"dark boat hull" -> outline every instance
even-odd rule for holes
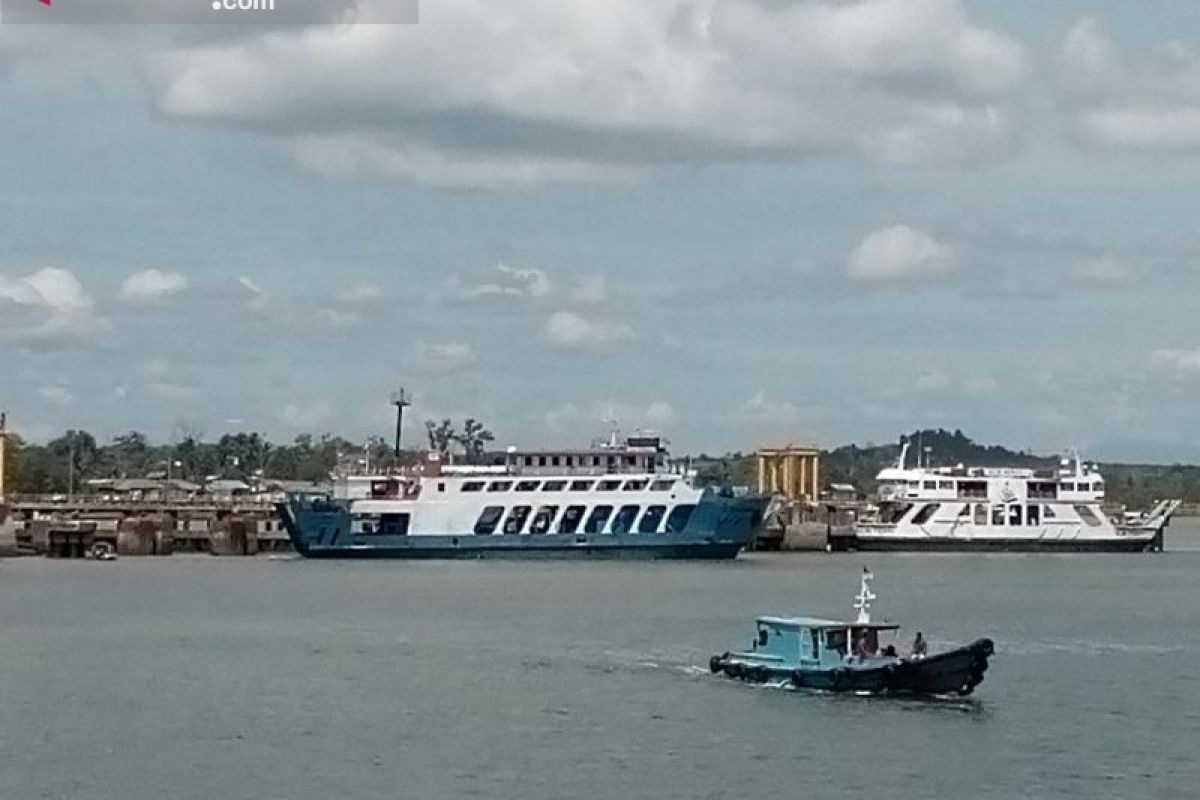
[[[1120,553],[1161,552],[1163,548],[1162,531],[1151,537],[1133,536],[1091,540],[1044,540],[931,538],[925,539],[888,537],[834,536],[829,539],[830,549],[834,551],[879,552],[944,552],[1039,553]]]
[[[856,665],[820,670],[789,669],[779,666],[744,663],[726,654],[710,659],[710,670],[737,679],[759,683],[785,681],[796,688],[841,692],[904,695],[970,695],[983,678],[994,650],[992,640],[984,638],[966,646],[921,659],[901,659],[877,666]]]
[[[741,543],[676,543],[623,545],[587,544],[570,545],[553,543],[543,546],[518,542],[507,545],[487,547],[473,544],[470,537],[462,537],[467,543],[458,545],[427,543],[418,543],[414,546],[386,548],[311,547],[303,552],[303,556],[314,559],[386,559],[439,560],[470,559],[482,560],[521,559],[544,560],[658,560],[662,559],[715,560],[735,558],[743,547]]]

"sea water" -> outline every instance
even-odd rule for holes
[[[1177,519],[1161,555],[1078,555],[754,554],[729,563],[318,562],[299,559],[126,558],[110,563],[21,559],[0,562],[0,798],[85,798],[92,800],[275,798],[674,798],[781,797],[1182,798],[1200,790],[1200,524]],[[746,685],[708,674],[709,655],[749,644],[755,614],[847,615],[864,564],[875,573],[876,617],[902,623],[902,645],[920,628],[936,649],[989,635],[998,647],[985,681],[967,701],[937,702],[834,696]]]

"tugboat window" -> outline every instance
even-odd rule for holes
[[[503,525],[503,534],[520,534],[524,526],[525,522],[531,511],[531,506],[515,506],[510,512]]]
[[[474,533],[478,535],[491,535],[495,530],[504,512],[504,507],[496,505],[485,507],[474,526]]]
[[[657,532],[661,521],[666,511],[665,505],[652,505],[647,508],[645,513],[639,523],[637,528],[639,533],[653,533]]]
[[[826,649],[835,651],[842,655],[846,654],[846,647],[847,639],[845,629],[828,629],[824,631],[825,647]]]
[[[636,505],[624,505],[618,512],[614,518],[611,528],[611,532],[615,534],[621,534],[628,533],[632,528],[635,520],[640,510],[640,506]]]
[[[667,533],[677,533],[682,531],[686,526],[690,518],[696,507],[694,504],[683,504],[673,508],[667,518],[666,529]]]
[[[613,507],[609,505],[600,505],[595,507],[586,522],[584,529],[585,533],[598,533],[602,532],[609,517],[612,513]]]
[[[554,505],[547,505],[538,509],[530,526],[530,534],[540,534],[549,533],[554,519],[558,511],[558,506]]]
[[[584,515],[586,507],[582,505],[571,505],[566,508],[558,527],[558,533],[563,534],[572,534],[577,530]]]

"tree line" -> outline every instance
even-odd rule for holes
[[[391,445],[381,436],[372,436],[364,443],[328,433],[319,435],[301,434],[288,443],[273,442],[259,432],[241,432],[223,435],[214,441],[206,441],[198,434],[189,434],[170,444],[152,443],[142,432],[130,431],[103,443],[87,430],[69,430],[44,444],[28,443],[16,434],[8,433],[5,489],[12,494],[48,494],[84,491],[89,480],[154,476],[200,483],[216,478],[293,480],[323,482],[339,469],[385,469],[418,462],[425,454],[415,448],[402,451],[398,460]],[[449,419],[425,422],[429,450],[448,461],[482,463],[494,436],[479,420],[467,419],[459,426]]]

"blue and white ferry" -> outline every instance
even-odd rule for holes
[[[509,451],[488,466],[452,466],[432,458],[418,470],[401,474],[349,476],[330,494],[292,494],[279,504],[280,514],[297,552],[308,558],[379,558],[412,559],[482,558],[611,558],[730,559],[754,543],[769,498],[695,486],[693,473],[671,470],[662,440],[656,436],[635,436],[620,442],[615,435],[605,443],[578,450]]]

